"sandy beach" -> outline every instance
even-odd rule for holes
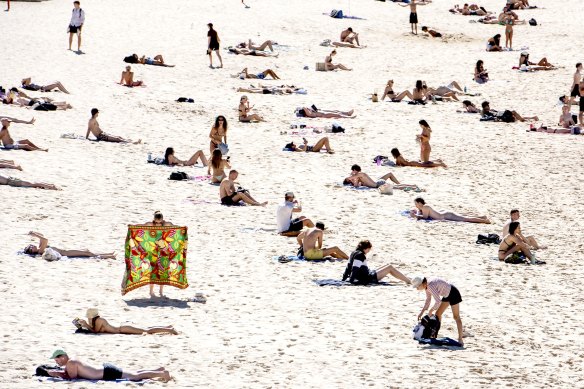
[[[29,139],[50,152],[0,151],[0,159],[16,160],[25,171],[0,169],[0,175],[57,184],[62,192],[0,186],[2,238],[0,285],[5,307],[0,318],[0,379],[8,389],[49,386],[92,387],[85,382],[61,383],[40,382],[31,374],[59,347],[95,366],[107,361],[127,369],[166,367],[175,379],[165,384],[148,381],[147,387],[277,388],[544,387],[583,387],[582,314],[583,251],[582,236],[582,136],[528,133],[529,123],[481,123],[478,115],[458,113],[461,103],[444,102],[422,106],[370,101],[369,96],[393,78],[395,91],[411,90],[419,78],[436,87],[455,80],[479,97],[467,97],[478,106],[487,99],[494,109],[509,109],[554,126],[561,112],[557,97],[569,93],[575,62],[583,62],[582,0],[530,0],[541,9],[517,11],[521,19],[535,18],[539,26],[515,25],[514,48],[528,47],[532,61],[545,57],[559,69],[529,73],[515,72],[520,52],[486,53],[486,39],[505,30],[502,26],[468,22],[477,18],[449,14],[454,2],[435,1],[418,9],[419,22],[445,34],[444,39],[410,35],[409,9],[378,1],[290,1],[246,0],[249,10],[236,0],[158,2],[150,0],[81,2],[86,15],[81,56],[67,49],[67,29],[72,7],[71,1],[56,0],[39,3],[12,2],[10,12],[0,12],[0,85],[10,88],[29,76],[39,83],[60,80],[71,93],[42,94],[73,105],[68,111],[44,112],[0,104],[0,115],[36,121],[34,125],[11,124],[13,139]],[[296,253],[296,240],[276,234],[276,208],[290,189],[303,204],[303,215],[326,224],[324,244],[352,252],[360,239],[369,239],[377,256],[369,261],[372,267],[390,263],[408,276],[437,276],[450,281],[462,292],[461,316],[467,336],[463,350],[419,346],[410,333],[426,296],[390,277],[391,287],[318,287],[313,279],[341,278],[346,263],[277,262],[273,256]],[[158,209],[169,222],[189,228],[188,289],[165,288],[169,300],[149,299],[147,287],[120,296],[127,225],[147,222]],[[257,200],[270,202],[266,207],[224,207],[219,204],[219,188],[206,182],[167,180],[178,169],[196,177],[208,173],[201,167],[172,168],[145,163],[149,152],[158,157],[170,146],[185,160],[198,150],[209,151],[209,131],[217,114],[227,117],[231,165],[240,172],[238,180]],[[449,222],[421,222],[402,215],[420,193],[397,191],[387,197],[374,190],[355,190],[338,186],[356,162],[374,179],[391,171],[401,182],[416,184],[427,191],[421,194],[432,207],[489,216],[492,225]],[[510,265],[497,260],[497,245],[475,245],[478,233],[500,233],[512,208],[520,208],[522,230],[550,247],[536,255],[546,266]],[[238,89],[258,82],[231,77],[246,66],[254,73],[272,68],[283,80],[262,80],[261,84],[302,86],[307,95],[246,94],[266,123],[237,122]],[[76,335],[71,321],[95,306],[113,324],[128,322],[143,326],[174,324],[180,335]],[[49,262],[17,253],[33,241],[26,235],[30,230],[42,232],[57,247],[87,248],[99,252],[118,251],[118,260],[78,259]],[[430,169],[376,166],[372,158],[397,146],[406,158],[417,161],[420,118],[432,125],[432,159],[442,158],[449,168]],[[280,134],[296,122],[325,127],[337,121],[347,133],[328,135],[335,154],[282,152],[286,142],[302,143],[302,135]],[[313,69],[333,48],[318,45],[325,39],[337,40],[340,32],[349,26],[359,33],[363,49],[338,48],[335,59],[354,71],[317,72]],[[176,68],[134,65],[135,78],[145,81],[146,87],[128,89],[117,84],[126,64],[121,60],[131,54],[161,55]],[[100,108],[100,127],[109,133],[143,141],[141,145],[131,145],[60,138],[63,133],[85,134],[93,107]],[[258,43],[268,39],[278,42],[278,58],[232,55],[222,48],[250,39]],[[321,109],[355,110],[356,119],[297,119],[294,108],[314,104]],[[224,69],[210,69],[206,53],[208,21],[213,23],[221,38]],[[481,86],[472,81],[474,64],[482,58],[492,80]],[[439,335],[456,338],[456,325],[447,309]],[[504,0],[483,0],[479,4],[499,14]],[[363,19],[339,19],[322,15],[334,9]],[[198,291],[209,295],[206,305],[187,301]],[[99,382],[101,389],[141,384]],[[181,96],[195,99],[193,104],[174,102]],[[307,133],[310,145],[324,135]]]

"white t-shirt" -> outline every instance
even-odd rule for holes
[[[294,203],[287,201],[281,205],[279,205],[277,211],[276,215],[277,219],[277,228],[278,232],[283,232],[288,230],[290,226],[294,207]]]

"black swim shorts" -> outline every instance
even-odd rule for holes
[[[580,98],[579,105],[579,110],[580,112],[584,112],[584,97],[581,96]]]
[[[212,41],[209,45],[208,50],[211,51],[218,51],[220,49],[219,42],[214,42]]]
[[[82,27],[78,26],[69,25],[68,32],[74,34],[80,32],[81,28]]]
[[[577,83],[573,88],[571,92],[571,97],[573,97],[580,96],[579,87],[579,86]]]
[[[462,300],[461,296],[459,291],[455,286],[451,285],[451,289],[450,293],[447,297],[443,297],[442,300],[444,302],[448,302],[451,306],[459,304]]]
[[[292,220],[288,229],[288,230],[284,232],[292,232],[301,231],[303,227],[303,222],[298,218]]]
[[[233,198],[236,194],[237,193],[233,193],[232,195],[221,198],[221,203],[222,205],[231,206],[237,205],[237,204],[233,199]]]
[[[109,363],[105,363],[103,366],[104,371],[103,376],[103,380],[108,381],[112,381],[123,378],[122,377],[123,373],[122,369],[119,368],[114,365]]]

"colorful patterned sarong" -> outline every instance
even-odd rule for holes
[[[125,246],[125,262],[126,268],[121,287],[122,296],[135,289],[149,284],[168,285],[183,289],[188,287],[186,267],[188,240],[187,227],[169,226],[137,226],[129,225]]]

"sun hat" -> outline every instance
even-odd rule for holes
[[[529,55],[528,52],[524,51],[520,54],[523,56],[528,56]]]
[[[88,319],[92,319],[98,316],[99,316],[99,312],[98,312],[97,308],[91,308],[87,309],[86,315]]]
[[[417,276],[412,279],[411,284],[413,288],[417,288],[422,284],[423,280],[423,278],[419,276]]]
[[[58,357],[63,355],[67,355],[67,354],[64,350],[60,349],[58,349],[54,351],[52,355],[49,359],[54,359]]]

